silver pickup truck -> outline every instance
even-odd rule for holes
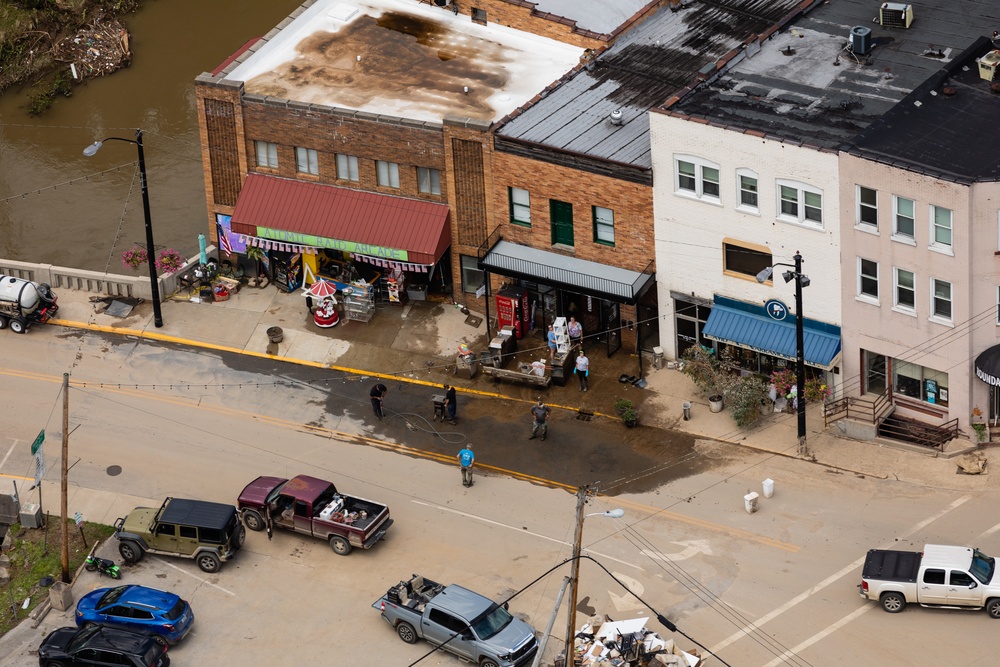
[[[477,593],[457,585],[445,586],[413,574],[412,579],[398,583],[372,605],[393,628],[403,641],[412,644],[421,638],[481,667],[522,667],[531,663],[538,649],[534,628],[511,615],[506,608]]]

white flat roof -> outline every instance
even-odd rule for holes
[[[531,0],[536,4],[535,11],[550,13],[576,21],[577,27],[584,29],[606,34],[611,33],[653,0]]]
[[[439,123],[446,114],[493,122],[522,105],[578,64],[584,49],[496,24],[481,25],[460,14],[411,0],[318,0],[241,62],[224,75],[224,79],[243,81],[246,93]]]

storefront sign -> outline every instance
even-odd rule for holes
[[[283,230],[279,230],[262,227],[257,227],[257,237],[277,241],[316,247],[324,249],[364,254],[368,256],[398,261],[408,261],[408,251],[342,240],[333,239]]]
[[[788,308],[781,300],[772,299],[765,302],[765,310],[772,319],[779,321],[783,320],[788,316],[789,312]]]

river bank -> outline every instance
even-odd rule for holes
[[[24,93],[30,98],[25,111],[34,117],[48,110],[59,96],[72,96],[73,87],[90,78],[110,74],[131,64],[128,31],[122,17],[140,8],[141,0],[16,0],[0,4],[0,94],[8,95]]]

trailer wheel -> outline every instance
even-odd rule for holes
[[[21,318],[10,319],[9,325],[11,330],[16,333],[21,334],[25,333],[27,328],[26,324]]]
[[[397,634],[405,643],[412,644],[416,643],[418,637],[412,625],[404,621],[400,621],[396,627]]]
[[[988,600],[986,607],[987,612],[991,618],[1000,619],[1000,598],[993,598]]]
[[[260,531],[264,529],[265,525],[261,516],[256,510],[246,510],[243,517],[246,527],[254,531]]]
[[[889,592],[882,595],[880,599],[880,602],[884,610],[890,613],[897,613],[903,610],[906,604],[905,598],[901,593],[895,592]]]
[[[8,323],[8,319],[4,316],[0,315],[0,329],[3,329],[7,327]]]
[[[348,541],[344,538],[339,536],[331,536],[329,539],[329,543],[331,548],[336,554],[344,556],[348,555],[352,551],[352,547]]]

